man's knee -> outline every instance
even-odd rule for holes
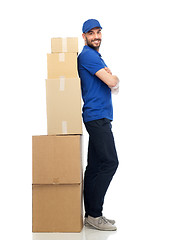
[[[117,157],[113,165],[113,169],[114,175],[117,170],[119,165],[119,163],[118,158]]]
[[[118,159],[114,159],[116,160],[109,163],[107,163],[109,164],[105,166],[104,169],[105,171],[109,173],[113,176],[117,170],[119,163]]]

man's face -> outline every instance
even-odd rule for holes
[[[92,29],[88,32],[87,33],[83,33],[83,37],[85,41],[85,44],[94,49],[97,51],[98,51],[101,44],[102,39],[101,28],[94,28]]]

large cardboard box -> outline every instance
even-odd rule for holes
[[[32,228],[32,232],[80,232],[83,226],[82,207],[82,184],[76,184],[62,185],[58,184],[52,185],[43,185],[32,185],[32,200],[33,204],[32,207],[33,211],[32,220],[33,221]]]
[[[67,38],[52,38],[51,41],[51,52],[53,53],[70,52],[78,53],[78,38],[74,37],[69,37]]]
[[[59,76],[63,76],[69,78],[76,78],[78,77],[77,64],[77,53],[50,53],[52,54],[47,54],[47,63],[48,79],[55,79],[61,77]]]
[[[81,101],[81,97],[80,78],[62,78],[56,79],[46,79],[46,92],[47,114],[47,127],[48,135],[67,134],[82,134],[82,118]]]
[[[81,135],[68,135],[64,136],[32,136],[32,168],[33,176],[32,183],[35,184],[80,184],[82,181],[82,150]]]

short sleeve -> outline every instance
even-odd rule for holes
[[[98,71],[103,68],[105,67],[104,61],[101,58],[98,54],[92,52],[88,52],[81,58],[80,62],[81,66],[91,73],[93,75]]]

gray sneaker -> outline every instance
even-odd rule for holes
[[[113,225],[115,224],[115,220],[112,220],[107,218],[105,219]],[[85,217],[85,223],[84,221],[85,226],[88,226],[89,225],[87,221],[87,217]]]
[[[86,218],[86,222],[90,225],[99,230],[106,231],[115,231],[117,230],[116,226],[112,224],[103,216],[98,217],[96,218],[89,216]]]

